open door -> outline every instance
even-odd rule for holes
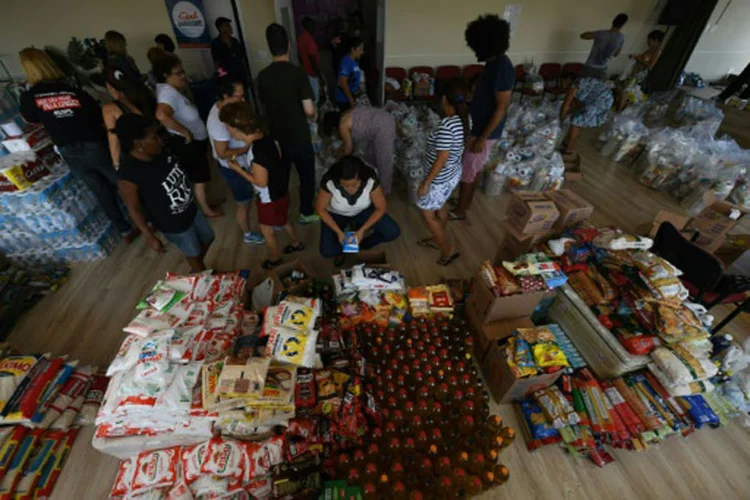
[[[293,11],[292,0],[275,0],[274,2],[275,6],[276,22],[284,27],[288,35],[290,44],[290,60],[294,63],[299,60],[297,52],[296,31],[294,21],[294,15]]]

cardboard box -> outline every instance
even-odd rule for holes
[[[554,291],[539,292],[501,297],[496,297],[486,284],[482,278],[478,276],[466,304],[467,315],[473,316],[476,325],[485,325],[500,320],[530,316],[542,299],[556,295]]]
[[[2,141],[2,144],[7,151],[11,153],[17,153],[28,152],[44,148],[52,143],[50,138],[42,126],[33,126],[24,131],[23,135],[15,137],[10,137]]]
[[[739,258],[750,249],[750,235],[746,234],[730,234],[732,235],[727,235],[725,243],[715,252],[715,255],[720,258],[727,269]]]
[[[560,215],[553,227],[556,231],[561,231],[589,219],[594,210],[593,205],[569,189],[562,189],[558,191],[553,191],[545,193],[547,197],[554,202]]]
[[[736,205],[723,201],[717,201],[709,206],[700,214],[691,220],[687,226],[687,230],[693,230],[698,232],[698,236],[694,241],[695,244],[711,252],[718,250],[724,244],[727,235],[737,224],[741,220],[745,217],[746,213],[743,209]]]
[[[276,304],[278,302],[279,296],[283,290],[283,286],[278,277],[273,271],[266,271],[265,272],[253,273],[247,278],[245,287],[242,298],[243,307],[247,310],[260,310],[263,306]],[[252,298],[253,290],[268,279],[271,279],[272,287],[272,297],[271,304],[261,304],[263,305],[253,304]]]
[[[486,356],[481,365],[486,383],[490,392],[497,403],[510,403],[515,400],[521,400],[526,398],[536,391],[551,386],[562,374],[562,370],[552,374],[543,374],[532,377],[517,379],[509,368],[503,347],[505,340],[495,340],[491,344]]]
[[[541,243],[547,236],[546,234],[540,235],[530,235],[521,233],[515,226],[507,221],[503,221],[500,226],[506,231],[495,259],[496,262],[514,260],[520,256],[528,252],[535,246]]]
[[[514,193],[507,210],[508,221],[515,226],[520,233],[542,235],[550,231],[556,221],[559,217],[559,212],[554,202],[541,193],[519,192]]]
[[[511,336],[516,329],[521,328],[533,328],[534,324],[529,317],[512,318],[491,323],[484,325],[478,322],[476,317],[472,314],[468,314],[469,323],[474,331],[477,340],[475,344],[475,357],[480,364],[484,359],[492,342],[505,339]]]
[[[659,211],[651,223],[642,224],[637,228],[636,233],[642,235],[647,236],[653,239],[658,231],[660,225],[664,222],[670,222],[678,231],[682,231],[690,220],[689,216],[686,216],[667,211]]]
[[[291,295],[300,295],[304,296],[307,292],[308,285],[312,282],[313,277],[315,277],[315,273],[306,265],[301,261],[297,260],[293,260],[280,265],[271,271],[271,273],[275,274],[282,286],[282,290]],[[295,271],[303,273],[305,277],[299,282],[286,288],[285,282],[285,278],[289,277]]]

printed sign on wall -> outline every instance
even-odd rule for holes
[[[173,28],[177,43],[180,48],[205,48],[210,47],[211,39],[204,12],[203,4],[202,0],[165,0],[168,12]]]

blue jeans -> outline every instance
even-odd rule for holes
[[[209,246],[214,239],[214,232],[202,212],[198,210],[194,220],[190,227],[181,233],[163,233],[164,237],[180,249],[181,252],[187,257],[198,257],[202,255],[205,248]]]
[[[314,103],[316,106],[319,101],[320,95],[320,81],[318,77],[308,75],[308,79],[310,83],[312,90],[314,98]]]
[[[293,162],[299,177],[300,214],[308,216],[314,214],[313,206],[316,188],[315,173],[315,154],[311,142],[304,144],[295,145],[281,144],[281,156],[282,166],[288,173]]]
[[[399,237],[400,233],[400,228],[390,216],[386,214],[377,222],[372,226],[370,234],[365,237],[359,244],[360,250],[365,250],[370,249],[382,243],[392,241]],[[320,252],[323,257],[332,258],[341,255],[344,251],[335,232],[325,224],[321,224],[320,247]],[[343,232],[350,226],[356,230],[360,228],[369,218],[376,209],[372,206],[352,217],[345,216],[328,212]]]
[[[230,168],[219,166],[219,172],[225,180],[238,205],[244,205],[248,204],[252,201],[254,192],[253,186],[243,177],[241,175]]]
[[[107,144],[103,142],[78,142],[65,145],[58,148],[61,155],[74,175],[82,180],[91,190],[105,213],[120,233],[126,233],[133,229],[118,205],[118,194],[117,175],[112,165],[111,158]]]

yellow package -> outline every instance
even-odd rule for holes
[[[556,343],[544,342],[535,344],[532,348],[533,355],[536,365],[541,368],[565,367],[569,367],[568,361],[564,353]]]

